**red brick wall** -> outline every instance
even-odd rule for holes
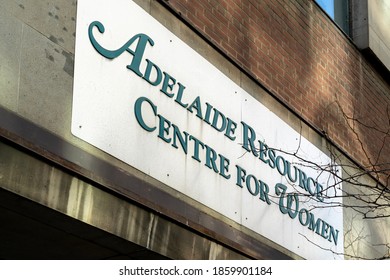
[[[353,158],[362,164],[390,162],[390,141],[388,135],[390,115],[390,84],[383,79],[359,51],[312,0],[167,0],[160,1],[166,3],[188,23],[200,32],[218,48],[232,59],[250,75],[263,85],[289,107],[317,129],[325,134]],[[353,122],[350,117],[359,120]]]

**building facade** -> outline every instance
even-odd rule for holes
[[[44,1],[0,0],[0,199],[1,235],[0,258],[6,259],[355,259],[389,258],[390,231],[388,186],[390,113],[390,5],[384,0],[371,1],[207,0],[114,0]]]

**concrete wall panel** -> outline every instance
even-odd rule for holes
[[[0,95],[0,103],[4,106],[11,110],[16,111],[18,104],[20,62],[21,42],[23,28],[23,24],[16,18],[8,14],[4,7],[0,3],[0,37],[2,38],[0,41],[0,86],[1,90]]]
[[[369,39],[369,47],[386,67],[390,72],[390,5],[389,1],[383,0],[377,0],[373,1],[368,1],[368,11]]]
[[[245,257],[202,236],[195,234],[191,231],[157,214],[121,198],[108,193],[98,187],[66,173],[62,170],[14,148],[0,141],[0,187],[32,200],[81,221],[132,242],[169,258],[178,259],[245,259]],[[79,236],[83,236],[83,232],[73,232]],[[47,221],[48,224],[57,223],[54,221]],[[88,239],[95,238],[88,235]],[[103,236],[96,236],[97,239]]]
[[[62,47],[69,52],[74,53],[75,31],[75,26],[77,2],[76,0],[67,1],[61,0],[46,1],[34,0],[2,0],[7,12],[11,14],[43,35]]]
[[[18,108],[18,112],[26,118],[60,135],[64,135],[70,126],[73,76],[73,59],[71,54],[44,36],[40,36],[39,32],[29,26],[24,26],[21,50],[20,80]]]

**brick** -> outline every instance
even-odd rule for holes
[[[329,105],[339,99],[344,111],[350,115],[354,114],[369,119],[371,123],[379,127],[389,129],[387,110],[390,103],[390,87],[356,48],[324,13],[310,0],[295,1],[279,0],[213,0],[185,1],[172,0],[168,2],[174,10],[183,14],[184,20],[203,33],[215,43],[214,47],[220,49],[271,92],[288,105],[293,111],[302,113],[302,117],[314,127],[327,132],[333,140],[358,162],[368,162],[358,141],[363,140],[364,147],[374,156],[378,157],[377,153],[384,153],[378,158],[387,159],[390,155],[390,145],[382,147],[383,141],[374,136],[373,129],[360,125],[356,131],[351,131],[340,110],[329,110]],[[196,6],[204,7],[204,14],[199,15],[202,8],[197,9],[198,17],[191,15],[195,6],[193,2],[197,2]],[[302,100],[307,100],[303,109]]]

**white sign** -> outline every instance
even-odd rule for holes
[[[126,0],[105,1],[101,0],[78,0],[72,128],[72,133],[78,137],[214,210],[305,258],[314,259],[342,258],[343,248],[343,210],[328,206],[339,203],[340,199],[332,198],[340,187],[324,168],[332,163],[331,159],[241,88],[132,1]]]

